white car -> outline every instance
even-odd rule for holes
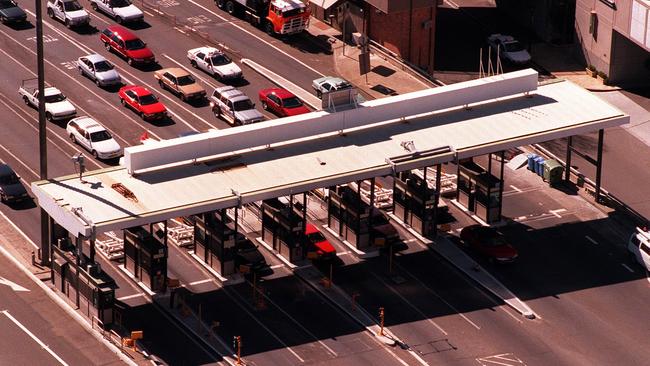
[[[198,68],[215,77],[221,80],[237,79],[242,77],[242,71],[238,65],[234,63],[231,59],[220,50],[213,47],[206,46],[188,50],[187,56],[192,66]]]
[[[86,12],[77,0],[47,0],[47,13],[50,18],[57,19],[63,22],[68,28],[88,25],[90,20],[89,14]]]
[[[113,138],[109,132],[100,124],[91,118],[83,116],[75,118],[69,121],[66,128],[66,131],[73,143],[77,143],[89,151],[95,158],[102,159],[108,159],[117,158],[122,155],[122,150],[119,144]]]
[[[117,23],[120,24],[130,22],[140,22],[144,20],[144,16],[143,12],[128,0],[90,0],[92,9],[96,11],[100,11],[114,18]]]
[[[494,52],[499,52],[501,58],[514,64],[528,64],[531,60],[531,56],[522,44],[516,40],[511,36],[499,34],[493,34],[488,37],[487,42]]]
[[[80,74],[88,77],[96,83],[99,87],[118,85],[122,85],[121,77],[110,62],[102,56],[98,54],[90,54],[90,55],[79,57],[77,61],[77,64]]]
[[[647,229],[637,228],[635,232],[630,236],[628,243],[628,249],[630,253],[640,265],[644,267],[648,271],[650,271],[650,231]]]

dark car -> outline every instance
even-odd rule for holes
[[[4,164],[0,164],[0,198],[2,202],[15,202],[24,200],[30,198],[26,190],[20,181],[20,179],[9,165]]]
[[[14,23],[21,23],[26,21],[27,17],[26,13],[20,8],[14,0],[0,0],[0,20],[3,24]]]
[[[267,263],[264,257],[260,252],[257,245],[255,245],[242,234],[238,233],[236,242],[235,253],[235,265],[241,269],[241,266],[248,266],[251,271],[258,272],[268,267]]]
[[[517,250],[510,244],[506,240],[502,233],[494,228],[476,224],[465,227],[461,230],[460,237],[463,243],[467,246],[492,262],[503,263],[513,262],[518,256]]]

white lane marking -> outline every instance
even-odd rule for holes
[[[197,78],[212,88],[218,87],[214,85],[209,81],[196,73],[196,74],[191,70],[187,67],[166,54],[161,55],[177,65],[193,75],[193,76]]]
[[[99,16],[93,13],[89,12],[88,12],[90,15],[101,22],[103,22],[105,24],[109,25],[112,24]]]
[[[146,131],[151,135],[161,140],[161,137],[156,134],[152,131],[149,131],[145,126],[141,124],[130,116],[124,113],[123,111],[107,101],[106,99],[100,96],[70,75],[69,75],[53,63],[45,59],[45,62],[57,70],[87,91],[92,94],[111,108],[117,111],[129,120]],[[23,45],[17,40],[9,35],[0,29],[0,33],[4,35],[35,56],[37,54],[29,48]],[[0,52],[10,57],[15,61],[20,64],[20,63],[3,50],[0,47]],[[92,117],[92,115],[84,110],[80,107],[79,109],[83,111],[88,115]],[[109,130],[112,134],[117,135],[114,131]]]
[[[187,32],[184,32],[186,31],[179,29],[181,28],[176,27],[172,28],[174,29],[180,33],[185,34],[187,34]]]
[[[561,208],[563,209],[549,210],[549,212],[558,218],[562,218],[562,217],[559,213],[565,212],[568,210]]]
[[[14,154],[3,146],[4,145],[0,144],[0,148],[3,150],[13,158],[17,161],[23,166],[31,173],[36,177],[38,178],[40,175],[35,171],[31,168]]]
[[[629,272],[634,273],[635,271],[624,263],[621,263],[621,265],[629,271]]]
[[[508,366],[527,365],[523,361],[515,356],[511,353],[506,353],[478,358],[475,359],[481,366],[498,365],[504,366]]]
[[[188,285],[194,286],[195,285],[201,284],[214,281],[211,279],[202,279],[204,280],[199,280],[191,282]]]
[[[0,284],[5,285],[11,288],[13,291],[18,292],[29,292],[30,290],[21,286],[16,283],[9,280],[3,277],[0,277]]]
[[[281,53],[297,62],[303,66],[307,68],[313,72],[321,76],[325,76],[325,75],[313,68],[291,55],[269,42],[256,35],[242,27],[230,21],[226,18],[211,10],[199,4],[192,0],[188,0],[188,2],[193,4],[198,7],[215,16],[229,24],[257,39]]]
[[[284,264],[276,264],[278,265],[274,265],[269,268],[274,269],[275,269],[279,268],[284,267]]]
[[[511,188],[516,191],[520,193],[521,191],[522,193],[522,190],[518,188],[513,185],[510,185]]]
[[[62,365],[68,366],[68,364],[59,356],[55,353],[44,343],[37,337],[27,328],[9,313],[8,310],[3,310],[2,313],[28,335],[38,344],[46,351],[52,356]]]
[[[592,243],[596,245],[600,244],[599,243],[590,237],[586,235],[585,234],[585,238]]]
[[[151,17],[155,17],[155,15],[145,10],[143,10],[144,13]]]
[[[10,110],[20,119],[35,131],[38,132],[38,128],[30,123],[26,118],[17,113],[16,109],[28,115],[30,115],[20,107],[10,100],[7,96],[0,92],[0,102]],[[71,147],[77,154],[80,150],[70,142],[66,139],[62,137],[49,127],[47,129],[51,134],[47,136],[53,135],[63,142]],[[50,142],[65,155],[68,155],[68,152],[64,151],[61,146],[48,137],[48,141]],[[100,164],[95,161],[91,159],[92,160],[88,160],[98,168],[103,168]],[[5,100],[10,102],[15,107],[13,108],[6,103]],[[37,177],[40,175],[36,175]]]
[[[140,297],[144,297],[144,294],[142,293],[137,293],[135,294],[129,295],[118,298],[117,299],[117,300],[122,301],[134,298]]]
[[[48,21],[42,22],[59,34],[73,45],[85,52],[90,53],[98,53],[98,52],[89,47],[84,45],[78,41],[52,26]],[[157,94],[193,116],[194,117],[203,122],[211,128],[217,129],[216,127],[192,111],[188,109],[167,95],[163,92],[157,93]],[[116,69],[120,70],[120,75],[126,74],[129,75],[136,80],[142,85],[147,87],[151,90],[157,90],[157,89],[123,68],[116,65],[114,65]],[[176,113],[172,111],[168,107],[168,112],[174,116],[191,129],[198,132],[199,130],[182,118]],[[124,77],[122,78],[130,84],[135,84]]]

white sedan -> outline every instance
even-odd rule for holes
[[[511,36],[499,34],[492,34],[487,38],[487,42],[494,52],[499,52],[501,58],[514,64],[528,64],[531,60],[531,56],[522,44]]]
[[[111,135],[101,124],[89,117],[76,117],[69,121],[67,125],[66,130],[72,142],[77,143],[89,151],[97,159],[112,159],[122,156],[122,150],[119,144],[115,141]]]
[[[80,74],[88,77],[101,87],[117,85],[121,85],[122,83],[120,75],[109,61],[99,54],[90,54],[90,55],[79,57],[77,64]]]

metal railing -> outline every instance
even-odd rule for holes
[[[377,56],[381,57],[395,66],[426,83],[432,86],[443,86],[444,84],[430,75],[424,70],[417,66],[405,60],[399,55],[373,40],[369,40],[369,44],[371,48]]]

